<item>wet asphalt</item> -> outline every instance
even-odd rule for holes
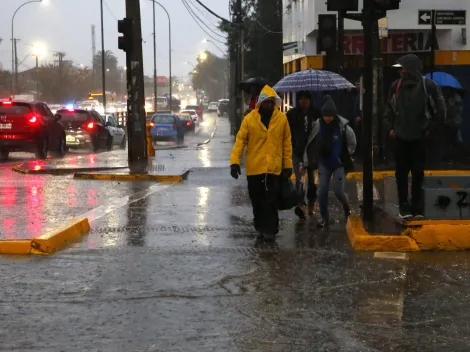
[[[17,187],[17,194],[10,217],[27,227],[25,218],[20,219],[19,212],[32,210],[48,227],[68,216],[89,214],[93,231],[81,241],[50,257],[0,257],[2,268],[0,302],[0,350],[13,351],[371,351],[470,351],[469,312],[468,308],[470,255],[466,252],[402,254],[356,253],[351,249],[337,205],[332,198],[334,224],[327,230],[316,229],[316,218],[300,221],[289,210],[281,213],[281,233],[274,245],[258,242],[252,227],[252,215],[244,178],[231,180],[227,165],[232,143],[226,119],[220,118],[214,139],[204,146],[157,152],[158,163],[193,168],[186,182],[177,185],[72,180],[71,176],[34,176],[11,174],[2,165],[1,192],[6,187]],[[40,206],[32,204],[32,187],[37,187]],[[96,189],[96,203],[88,202],[88,189]],[[70,199],[76,199],[76,206],[69,206]],[[66,189],[73,186],[78,190],[74,193]]]

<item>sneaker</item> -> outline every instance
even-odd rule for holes
[[[305,210],[305,205],[300,205],[296,207],[295,208],[295,215],[296,215],[300,218],[298,219],[304,220],[306,219]]]
[[[425,218],[422,210],[420,206],[413,206],[412,214],[414,219],[418,219],[417,220]]]
[[[308,215],[312,216],[316,214],[315,213],[316,203],[314,202],[308,204]]]
[[[412,218],[412,214],[409,208],[409,206],[406,202],[406,204],[401,205],[399,209],[399,217],[404,220],[408,220],[408,219]]]
[[[317,225],[319,228],[323,228],[328,226],[328,221],[323,219],[319,221]]]

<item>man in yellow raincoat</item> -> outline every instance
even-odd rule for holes
[[[231,173],[232,177],[236,179],[241,175],[241,159],[246,147],[245,162],[249,193],[253,209],[255,230],[267,241],[273,241],[279,230],[278,208],[281,176],[290,177],[292,173],[292,152],[291,133],[286,115],[279,110],[282,101],[271,87],[265,86],[261,92],[255,109],[250,112],[243,120],[234,145],[230,159]]]

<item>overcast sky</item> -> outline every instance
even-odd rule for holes
[[[16,15],[14,25],[16,38],[22,39],[18,44],[18,58],[20,62],[29,54],[36,43],[42,44],[47,50],[46,57],[40,61],[53,61],[53,52],[61,51],[67,53],[65,58],[77,64],[91,65],[92,53],[91,25],[96,25],[96,41],[97,51],[101,49],[100,0],[47,0],[49,4],[32,3],[24,6]],[[218,55],[223,55],[212,43],[203,43],[204,38],[210,38],[194,21],[180,0],[159,0],[167,9],[172,19],[173,75],[185,76],[192,68],[185,61],[195,63],[198,52],[206,49]],[[125,65],[125,53],[117,49],[117,19],[125,18],[125,0],[105,0],[104,13],[105,50],[111,50],[118,57],[120,66]],[[14,11],[27,0],[0,0],[2,4],[0,27],[0,38],[4,39],[0,46],[0,63],[6,69],[11,69],[11,19]],[[140,0],[142,15],[142,30],[145,74],[153,75],[153,31],[152,4],[150,0]],[[158,75],[168,75],[169,70],[168,49],[168,24],[166,15],[162,9],[157,6],[157,65]],[[222,16],[228,18],[228,0],[202,0],[203,3]],[[192,3],[201,11],[195,13],[214,30],[217,23],[216,19],[205,11],[193,0],[185,0]],[[35,66],[35,59],[29,56],[18,69],[21,71]],[[223,38],[209,31],[214,38],[225,42]],[[225,45],[216,42],[222,50],[226,50]]]

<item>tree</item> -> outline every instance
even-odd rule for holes
[[[268,80],[272,84],[274,84],[283,77],[282,27],[282,0],[242,0],[242,16],[244,19],[245,39],[244,37],[245,46],[244,50],[245,60],[244,70],[245,78],[254,77],[262,77]],[[221,23],[220,27],[221,31],[227,33],[227,43],[229,55],[232,61],[237,61],[238,29],[234,26],[228,23]],[[230,4],[232,13],[236,13],[235,4],[235,0],[231,0]]]
[[[118,92],[122,92],[122,73],[118,69],[118,60],[112,51],[106,50],[104,53],[104,57],[106,72],[105,71],[106,79],[106,90],[111,91]],[[102,85],[102,51],[99,51],[93,59],[93,64],[95,76],[95,89],[100,89]]]
[[[192,85],[195,90],[204,90],[211,101],[214,101],[225,97],[225,95],[227,84],[227,60],[219,57],[211,53],[207,52],[207,58],[203,61],[199,60],[198,64],[193,72],[192,79]]]
[[[12,77],[11,72],[7,70],[0,70],[0,97],[3,96],[7,96],[10,92],[11,91]]]

